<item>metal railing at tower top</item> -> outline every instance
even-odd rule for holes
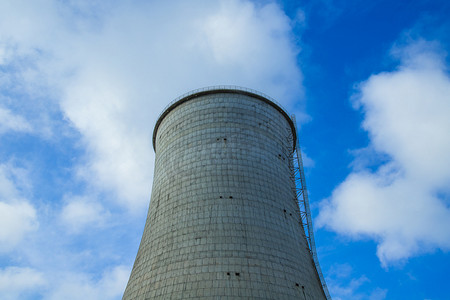
[[[154,127],[153,134],[153,147],[156,152],[156,136],[159,126],[164,118],[173,110],[178,106],[192,99],[203,96],[218,93],[216,94],[224,93],[239,94],[252,97],[253,98],[261,100],[266,103],[270,105],[280,112],[284,116],[288,122],[295,137],[296,137],[296,130],[293,122],[286,109],[279,103],[274,99],[267,95],[258,91],[248,88],[236,86],[226,85],[219,85],[217,86],[211,86],[197,89],[186,93],[176,98],[169,103],[160,114],[157,119]],[[295,143],[293,143],[293,147],[295,148]]]
[[[298,133],[295,142],[296,146],[292,154],[292,174],[294,182],[295,196],[300,212],[301,221],[300,221],[304,229],[305,235],[312,258],[325,295],[327,300],[331,300],[331,299],[318,259],[315,243],[309,200],[304,171],[300,145],[299,142]],[[296,120],[293,114],[291,118],[294,123],[297,133]]]
[[[278,106],[289,116],[288,112],[281,104],[271,97],[263,93],[256,90],[244,87],[232,85],[216,85],[214,86],[210,86],[197,89],[189,91],[190,92],[185,93],[171,101],[162,111],[159,115],[157,121],[164,113],[164,112],[174,104],[184,98],[204,92],[218,90],[244,91],[253,94],[258,95],[271,101]]]

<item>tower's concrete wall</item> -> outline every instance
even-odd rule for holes
[[[173,107],[158,123],[155,138],[156,161],[150,207],[142,239],[132,272],[123,299],[321,299],[325,299],[299,220],[299,210],[295,201],[289,163],[289,155],[293,150],[291,125],[283,114],[276,107],[250,95],[218,92],[200,95]]]

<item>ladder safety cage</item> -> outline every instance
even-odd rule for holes
[[[301,152],[301,148],[299,142],[299,134],[296,123],[295,115],[292,115],[291,118],[294,124],[297,133],[295,143],[295,148],[291,155],[291,169],[292,179],[294,183],[294,190],[295,200],[299,208],[301,218],[300,222],[303,227],[308,247],[313,259],[315,266],[317,272],[327,300],[331,300],[331,298],[322,272],[319,263],[315,244],[311,214],[307,189],[306,184]],[[295,138],[291,133],[290,138],[291,139]]]

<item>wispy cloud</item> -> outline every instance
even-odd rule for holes
[[[347,264],[334,264],[328,271],[326,280],[330,291],[333,296],[333,299],[339,300],[344,299],[362,299],[379,300],[386,299],[388,292],[388,290],[380,288],[375,288],[370,291],[363,287],[371,281],[366,275],[359,276],[355,276],[354,272],[351,266]]]
[[[73,300],[79,299],[94,300],[99,300],[120,299],[127,283],[130,270],[123,266],[118,266],[105,270],[98,280],[86,274],[78,273],[69,273],[61,274],[61,278],[57,279],[54,287],[46,292],[45,293],[45,299],[54,300],[62,299]]]
[[[24,197],[24,192],[20,191],[27,179],[21,178],[24,174],[21,169],[14,166],[10,163],[0,164],[0,252],[9,252],[19,245],[26,235],[38,228],[38,222],[35,209],[31,203]]]
[[[63,207],[60,216],[61,221],[65,227],[66,226],[69,232],[77,233],[82,232],[88,225],[89,228],[96,227],[101,227],[105,225],[110,214],[99,202],[94,199],[90,199],[90,197],[74,196],[76,197],[67,197],[65,201],[68,203]]]
[[[7,300],[22,299],[27,296],[28,293],[32,293],[38,289],[42,289],[47,283],[42,273],[30,268],[8,267],[0,270],[0,293],[3,299]]]
[[[4,133],[5,132],[15,131],[22,132],[31,132],[32,130],[31,126],[27,121],[26,119],[19,115],[16,115],[13,113],[8,109],[0,107],[0,134]]]

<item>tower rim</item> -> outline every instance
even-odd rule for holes
[[[293,151],[296,147],[296,138],[297,140],[296,126],[285,108],[274,99],[258,91],[252,89],[236,86],[210,86],[190,91],[176,98],[167,105],[159,116],[155,124],[153,132],[152,141],[154,151],[156,152],[156,137],[159,126],[163,120],[170,112],[183,103],[205,95],[225,93],[245,95],[262,101],[272,106],[282,114],[288,122],[293,136]]]

